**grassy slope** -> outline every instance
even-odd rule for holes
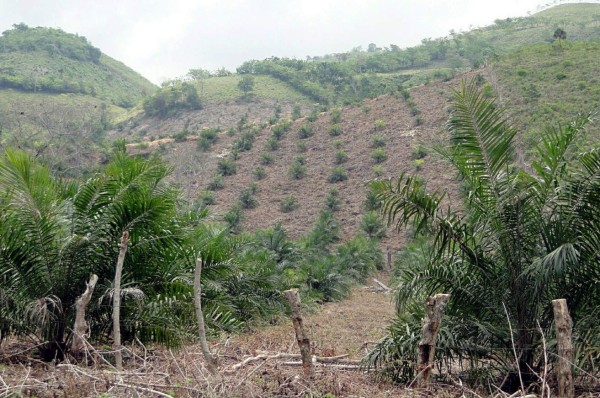
[[[529,148],[533,145],[540,130],[551,124],[568,121],[580,113],[597,113],[600,109],[600,48],[600,41],[565,43],[562,48],[548,44],[544,44],[523,48],[503,58],[492,66],[498,79],[502,101],[509,105],[513,118],[525,131],[525,147]],[[600,124],[589,125],[589,139],[595,142],[600,142]]]
[[[216,103],[237,100],[241,97],[241,91],[236,87],[241,78],[239,75],[233,75],[221,77],[212,77],[196,83],[197,90],[203,103]],[[253,93],[255,98],[261,100],[271,100],[291,102],[309,102],[308,98],[298,92],[288,85],[275,78],[268,76],[255,76],[255,81]]]

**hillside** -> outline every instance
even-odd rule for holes
[[[457,198],[459,188],[447,165],[431,148],[445,142],[446,105],[452,91],[464,78],[477,77],[488,96],[498,96],[499,103],[507,107],[512,120],[522,133],[518,162],[526,162],[541,130],[552,123],[568,121],[579,113],[596,112],[600,105],[599,73],[597,60],[600,56],[597,27],[600,4],[572,4],[550,9],[530,17],[496,22],[493,26],[460,34],[460,47],[472,43],[494,49],[495,56],[470,72],[452,72],[453,77],[438,74],[447,61],[439,60],[420,67],[402,70],[412,76],[432,76],[427,84],[412,85],[408,79],[385,95],[340,106],[313,106],[297,97],[287,102],[280,95],[293,89],[271,75],[256,74],[256,98],[245,101],[236,86],[241,76],[212,77],[195,83],[204,85],[205,109],[165,119],[144,117],[142,113],[114,136],[128,137],[131,153],[157,153],[169,160],[175,169],[174,179],[192,202],[208,204],[214,218],[223,219],[250,189],[257,204],[240,212],[242,227],[252,230],[281,222],[294,238],[308,232],[329,199],[331,189],[337,190],[341,208],[336,215],[341,224],[343,237],[347,238],[361,230],[362,217],[368,212],[364,204],[367,192],[366,182],[374,178],[396,177],[403,172],[421,175],[432,189],[448,190],[451,198]],[[225,158],[237,169],[234,174],[214,180]],[[559,23],[569,32],[567,40],[560,43],[552,41],[552,34]],[[389,233],[382,245],[400,248],[405,238]],[[596,124],[588,127],[589,142],[600,142],[600,127]],[[281,120],[292,119],[292,104],[301,105],[301,117],[287,125]],[[336,167],[338,173],[347,174],[347,180],[328,182]],[[377,58],[389,55],[389,50],[364,55]],[[273,120],[277,106],[281,113],[279,121]],[[267,94],[262,84],[270,85],[273,91]],[[320,59],[313,58],[312,64],[319,64]],[[269,60],[271,67],[279,61]],[[337,112],[341,120],[333,121]],[[449,44],[459,46],[454,39]],[[419,48],[428,48],[429,42]]]
[[[154,85],[137,73],[120,62],[105,55],[83,37],[65,32],[59,29],[38,27],[31,28],[21,23],[3,32],[0,38],[0,145],[24,149],[46,160],[55,171],[70,175],[76,175],[87,172],[92,167],[105,159],[104,134],[113,119],[125,113],[125,108],[133,106],[156,89]]]

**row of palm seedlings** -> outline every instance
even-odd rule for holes
[[[517,132],[511,126],[504,111],[479,91],[474,81],[455,91],[448,126],[451,142],[450,148],[440,151],[454,167],[464,187],[464,202],[460,209],[449,207],[443,192],[430,192],[419,178],[403,175],[395,181],[375,182],[373,186],[382,202],[382,214],[397,228],[412,227],[421,242],[406,249],[397,262],[397,317],[389,327],[389,333],[368,356],[367,363],[385,370],[396,378],[409,382],[414,379],[416,358],[425,298],[436,293],[450,293],[450,299],[442,325],[436,352],[437,364],[446,366],[445,374],[462,366],[464,381],[495,385],[514,390],[537,383],[544,374],[551,374],[557,355],[551,300],[565,298],[573,319],[574,368],[579,376],[598,377],[600,358],[600,191],[600,148],[582,151],[585,127],[590,117],[580,117],[543,133],[529,166],[514,164]]]
[[[93,345],[110,342],[112,338],[112,304],[116,266],[121,238],[126,231],[130,238],[124,260],[120,293],[121,301],[120,328],[123,342],[150,342],[176,347],[193,340],[196,334],[193,298],[194,267],[197,259],[202,258],[202,306],[209,333],[242,330],[250,319],[281,314],[286,309],[280,291],[292,287],[300,287],[306,292],[319,289],[316,279],[308,270],[311,263],[306,255],[315,251],[303,241],[290,241],[280,226],[253,234],[231,235],[226,225],[207,221],[206,212],[189,211],[179,192],[165,181],[171,170],[160,160],[129,157],[122,148],[116,150],[109,164],[100,172],[83,182],[54,178],[48,168],[26,153],[8,149],[0,156],[0,344],[12,337],[28,341],[45,360],[61,359],[68,354],[73,335],[77,299],[86,291],[86,283],[94,273],[99,278],[86,314],[89,327],[88,341]],[[351,258],[337,260],[323,280],[338,272],[342,280],[352,272],[346,270]],[[366,269],[373,269],[377,255],[376,245],[365,238],[356,241],[373,251]],[[341,283],[331,285],[333,291],[340,290]],[[332,247],[323,252],[338,250]]]

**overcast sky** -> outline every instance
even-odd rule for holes
[[[370,42],[382,47],[394,44],[404,47],[418,44],[422,38],[446,36],[450,30],[468,30],[470,26],[485,26],[500,18],[523,16],[535,11],[538,5],[552,2],[552,0],[275,0],[13,0],[0,0],[0,30],[4,31],[16,23],[23,22],[31,26],[59,27],[68,32],[85,36],[106,54],[123,62],[155,83],[184,75],[191,68],[217,69],[224,66],[232,71],[245,60],[266,58],[272,56],[304,58],[310,56],[347,51],[358,46],[366,48]]]

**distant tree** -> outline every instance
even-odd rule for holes
[[[553,39],[558,41],[560,47],[562,48],[562,41],[567,39],[567,33],[560,27],[556,29],[553,36]]]
[[[250,75],[244,75],[238,83],[238,88],[243,92],[245,97],[247,97],[250,95],[254,88],[255,80],[254,82],[254,77]]]

